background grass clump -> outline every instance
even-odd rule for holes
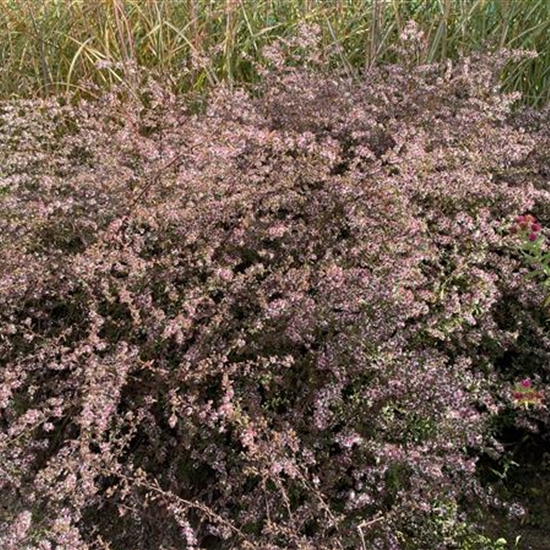
[[[488,548],[479,523],[497,499],[476,468],[478,463],[505,457],[504,438],[511,430],[539,444],[548,440],[548,418],[544,409],[516,409],[509,393],[519,378],[535,377],[541,386],[547,381],[550,349],[541,285],[530,279],[508,229],[518,213],[532,212],[545,228],[549,222],[547,167],[548,112],[509,113],[516,96],[498,92],[498,71],[516,53],[466,58],[444,64],[372,67],[367,78],[352,78],[319,58],[274,44],[267,53],[270,64],[253,93],[222,86],[213,90],[199,115],[186,98],[135,68],[135,86],[125,83],[96,100],[28,99],[1,103],[0,294],[0,470],[2,547],[12,549],[163,548],[354,549]],[[403,39],[411,53],[424,44],[416,27],[410,24]],[[305,51],[318,52],[314,30],[298,38]]]
[[[255,62],[264,63],[263,49],[277,38],[293,36],[300,24],[318,25],[321,30],[319,46],[325,59],[333,65],[345,68],[348,75],[357,78],[376,63],[401,61],[401,37],[408,21],[415,19],[427,40],[415,53],[418,63],[431,63],[485,49],[493,52],[503,47],[537,51],[538,57],[508,66],[501,76],[506,91],[522,91],[525,103],[541,106],[549,101],[550,55],[547,45],[550,26],[550,4],[545,0],[352,0],[223,0],[177,0],[59,0],[37,1],[1,0],[0,21],[3,31],[0,37],[1,97],[48,95],[62,91],[77,95],[93,93],[91,83],[107,88],[129,78],[122,68],[130,62],[162,74],[178,90],[203,92],[223,82],[233,85],[258,80]]]

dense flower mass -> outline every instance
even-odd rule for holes
[[[470,509],[490,503],[490,494],[478,481],[475,462],[484,454],[501,452],[493,421],[510,405],[505,393],[513,381],[538,373],[541,385],[547,382],[550,346],[540,306],[543,294],[500,228],[518,212],[534,212],[515,223],[537,236],[550,219],[549,187],[543,168],[549,141],[547,115],[509,113],[514,98],[496,92],[492,59],[463,60],[453,66],[375,67],[358,82],[318,67],[286,65],[283,51],[254,93],[219,89],[201,112],[148,78],[132,91],[123,87],[102,99],[73,105],[56,100],[6,102],[0,106],[0,303],[0,547],[7,549],[290,549],[450,549],[471,534],[466,527]],[[548,426],[543,410],[535,410],[540,425]]]

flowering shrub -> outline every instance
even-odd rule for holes
[[[0,294],[0,495],[0,545],[7,549],[151,548],[392,549],[454,548],[468,534],[466,510],[489,499],[476,476],[476,457],[500,449],[488,426],[504,405],[496,392],[526,364],[546,378],[550,344],[536,306],[541,292],[506,245],[499,221],[519,211],[548,212],[546,188],[531,155],[546,138],[533,122],[527,131],[508,111],[514,98],[497,94],[493,75],[496,59],[464,60],[454,67],[375,68],[358,83],[317,67],[289,67],[279,57],[255,94],[220,89],[209,99],[205,113],[192,113],[186,102],[145,77],[137,95],[122,88],[96,102],[14,101],[1,105]]]

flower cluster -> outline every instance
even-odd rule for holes
[[[542,235],[542,226],[532,214],[517,216],[511,229],[511,233],[520,237],[520,243],[518,247],[521,252],[525,262],[530,266],[532,270],[528,277],[538,279],[546,294],[544,301],[544,307],[550,306],[550,253],[545,246],[546,242]]]
[[[537,390],[533,387],[531,379],[527,378],[517,383],[514,387],[514,390],[512,394],[514,403],[519,406],[523,406],[527,408],[530,406],[542,406],[544,396],[542,392]]]
[[[531,242],[535,241],[539,238],[539,234],[542,228],[541,224],[540,224],[532,214],[528,214],[526,215],[521,215],[516,217],[514,224],[511,229],[511,232],[515,234],[516,233],[526,237]]]

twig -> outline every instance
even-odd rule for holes
[[[385,519],[385,516],[379,515],[374,518],[370,520],[361,522],[357,528],[359,532],[360,538],[361,538],[362,550],[367,550],[363,529],[368,528],[377,523]]]
[[[138,478],[132,478],[119,472],[112,472],[108,470],[104,470],[105,473],[116,476],[134,484],[134,486],[140,486],[157,494],[169,500],[174,500],[182,504],[187,507],[196,509],[201,511],[211,519],[228,528],[235,534],[248,543],[248,548],[257,548],[254,544],[248,540],[247,535],[240,529],[205,505],[199,502],[195,502],[184,499],[173,493],[163,490],[157,480],[155,479],[153,484],[145,480]],[[143,475],[146,475],[143,470],[137,470]]]

